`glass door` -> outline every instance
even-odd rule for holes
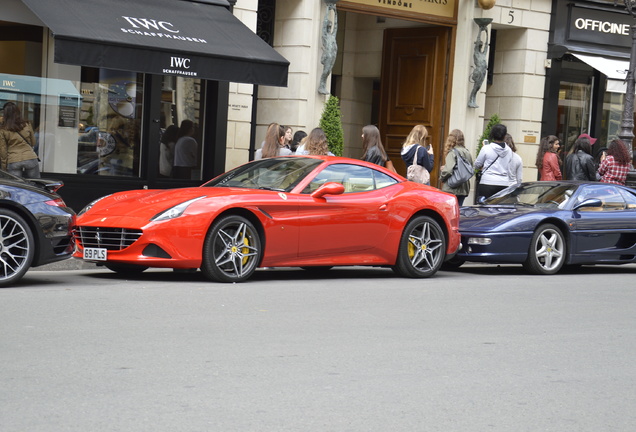
[[[591,104],[592,84],[588,84],[571,82],[561,81],[560,85],[558,103],[558,115],[556,135],[560,140],[563,145],[563,153],[562,157],[569,152],[577,137],[582,133],[590,133],[591,121]]]

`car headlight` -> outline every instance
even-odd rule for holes
[[[470,238],[469,238],[467,243],[470,245],[487,245],[491,244],[492,240],[490,238],[480,237],[472,237]]]
[[[111,194],[104,196],[94,200],[87,205],[77,214],[78,216],[83,214],[90,210],[96,203],[105,198],[109,196]]]
[[[176,218],[182,215],[190,204],[205,197],[206,196],[201,196],[179,204],[159,213],[150,219],[153,221],[159,221],[171,219]]]

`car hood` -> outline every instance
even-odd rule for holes
[[[186,188],[162,190],[135,190],[116,193],[106,197],[97,202],[86,214],[93,216],[134,216],[140,218],[149,219],[159,213],[172,207],[198,197],[213,198],[236,199],[237,196],[262,193],[265,191],[256,191],[252,189],[201,187]]]
[[[536,208],[531,207],[509,206],[472,206],[470,207],[462,207],[460,210],[460,231],[471,230],[490,230],[510,222],[511,220],[523,217],[536,212]]]

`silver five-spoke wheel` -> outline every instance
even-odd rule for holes
[[[221,282],[237,282],[244,281],[252,275],[259,263],[262,255],[261,240],[255,227],[249,220],[241,216],[231,215],[222,218],[215,222],[209,232],[205,242],[201,269],[208,278]]]
[[[419,216],[410,221],[403,233],[399,248],[398,255],[394,269],[399,274],[406,277],[429,277],[435,274],[441,266],[444,260],[446,252],[446,240],[443,232],[438,223],[433,219],[427,216]]]
[[[527,259],[524,266],[528,272],[535,274],[542,274],[547,275],[557,273],[562,267],[566,259],[566,243],[562,232],[555,225],[549,224],[544,224],[537,228],[532,238]]]

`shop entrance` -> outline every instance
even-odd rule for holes
[[[447,88],[446,78],[449,66],[449,42],[451,34],[450,28],[438,27],[420,27],[416,28],[386,29],[384,39],[379,127],[389,156],[400,173],[406,174],[406,167],[400,155],[402,144],[414,125],[423,124],[429,129],[429,142],[433,147],[436,159],[435,169],[432,175],[431,184],[436,185],[436,177],[440,164],[445,134],[445,104]]]

